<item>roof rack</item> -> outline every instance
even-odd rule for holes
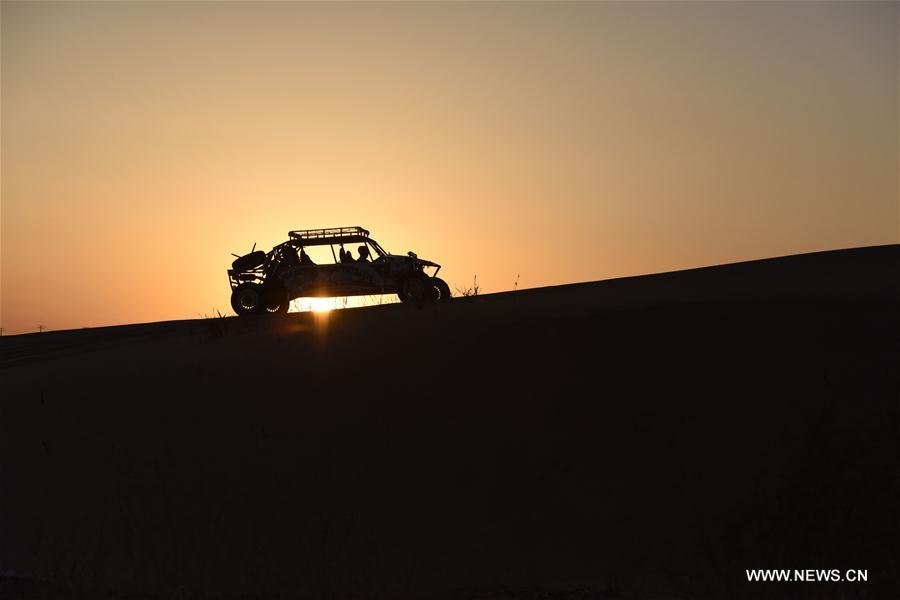
[[[358,236],[369,237],[369,231],[359,226],[353,226],[349,227],[324,228],[318,229],[294,230],[288,232],[291,239],[304,240],[316,240],[326,238],[336,238],[350,236]]]

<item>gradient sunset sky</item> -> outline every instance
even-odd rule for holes
[[[451,288],[478,278],[484,292],[521,288],[640,274],[795,253],[900,242],[899,4],[895,2],[366,3],[2,2],[2,23],[2,279],[0,321],[7,333],[137,322],[195,317],[215,309],[230,313],[226,271],[235,253],[283,242],[289,229],[360,224],[393,253],[412,251],[440,263]]]

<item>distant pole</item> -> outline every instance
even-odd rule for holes
[[[44,328],[44,325],[40,324],[37,326],[39,333],[42,333]]]

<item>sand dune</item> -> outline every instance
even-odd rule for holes
[[[614,309],[631,309],[670,304],[731,301],[894,301],[900,298],[900,244],[813,253],[587,283],[562,285],[483,295],[476,298],[457,298],[451,309],[468,317],[471,311],[493,318],[511,319],[542,316],[574,316],[595,314]],[[0,345],[0,367],[25,362],[56,353],[95,348],[103,344],[139,342],[162,336],[178,336],[208,327],[208,319],[187,320],[48,332],[38,338],[33,334],[5,337]],[[401,306],[386,305],[362,309],[368,319],[383,319],[387,313],[402,311],[403,319],[422,318]],[[240,328],[271,327],[271,322],[263,320]],[[445,314],[450,308],[440,307]]]
[[[662,274],[464,298],[426,308],[392,305],[317,314],[179,321],[0,338],[0,597],[123,595],[206,597],[222,594],[315,598],[558,598],[897,597],[899,569],[900,441],[900,245],[802,255]],[[746,583],[745,568],[868,568],[870,583],[793,586]]]

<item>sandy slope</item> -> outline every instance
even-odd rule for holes
[[[184,596],[236,593],[306,597],[532,597],[542,589],[554,597],[874,597],[900,593],[900,408],[900,245],[797,256],[665,274],[484,296],[423,309],[394,305],[321,315],[200,320],[46,333],[0,339],[0,572],[68,587]],[[746,584],[744,568],[869,568],[870,584]],[[38,596],[49,589],[6,577],[0,595]]]

